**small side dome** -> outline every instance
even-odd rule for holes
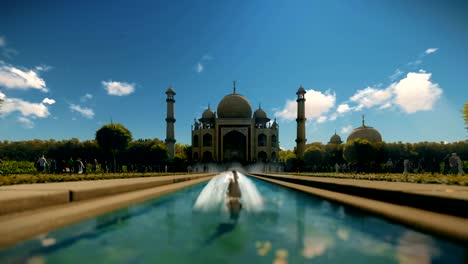
[[[264,110],[260,108],[258,109],[254,112],[254,118],[262,119],[266,119],[267,117],[267,116]]]
[[[208,107],[205,111],[204,111],[202,115],[202,119],[213,119],[215,118],[215,114],[214,111],[211,110],[209,106]]]
[[[342,141],[340,136],[336,134],[336,131],[334,135],[332,135],[332,137],[330,139],[329,144],[340,144],[344,141]]]

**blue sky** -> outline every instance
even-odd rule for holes
[[[165,91],[171,85],[176,92],[176,138],[178,143],[189,144],[191,126],[209,104],[214,110],[223,96],[232,92],[232,81],[237,79],[237,92],[247,97],[255,110],[260,104],[270,118],[276,117],[280,126],[280,146],[291,150],[295,144],[295,93],[301,84],[306,90],[307,142],[327,142],[335,130],[345,140],[353,128],[360,126],[362,113],[366,115],[366,124],[379,130],[385,142],[458,141],[468,139],[461,112],[468,98],[468,5],[463,1],[152,1],[7,1],[0,3],[0,97],[5,100],[0,118],[0,140],[61,139],[77,138],[81,140],[93,139],[98,128],[112,120],[127,127],[135,138],[165,138]]]

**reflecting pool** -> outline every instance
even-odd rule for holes
[[[376,217],[357,210],[253,178],[239,177],[242,192],[241,205],[235,213],[224,205],[229,202],[224,195],[218,199],[215,193],[223,193],[232,175],[228,172],[207,183],[199,184],[168,195],[106,214],[41,235],[34,239],[20,243],[14,247],[0,251],[0,263],[217,263],[363,263],[467,263],[466,248]],[[202,192],[211,182],[212,194],[205,197],[203,204],[210,204],[210,196],[219,206],[195,206]],[[246,195],[245,183],[254,185],[259,195]],[[212,184],[217,180],[220,184]]]

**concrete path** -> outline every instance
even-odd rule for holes
[[[258,173],[252,173],[256,175],[303,185],[362,197],[400,205],[408,206],[430,211],[458,216],[468,218],[468,186],[461,186],[438,184],[428,184],[380,181],[349,179],[330,178],[320,177],[272,174]]]
[[[86,200],[106,196],[156,187],[205,177],[214,176],[214,174],[190,174],[188,175],[165,176],[119,179],[71,182],[49,183],[25,184],[2,186],[0,188],[0,215],[3,215],[28,210],[41,208],[53,205],[64,204],[76,201]]]

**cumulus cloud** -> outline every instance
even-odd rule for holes
[[[122,96],[128,95],[134,92],[135,90],[135,84],[132,84],[123,82],[107,81],[109,82],[102,81],[102,84],[109,95]]]
[[[399,69],[396,69],[394,73],[389,77],[391,81],[393,81],[399,77],[403,74],[403,71]]]
[[[437,83],[436,85],[430,81],[431,73],[427,73],[423,71],[418,72],[409,72],[406,77],[394,85],[392,85],[395,96],[394,103],[400,107],[405,113],[413,113],[419,111],[431,110],[436,101],[442,93],[442,90]]]
[[[93,95],[88,93],[87,93],[79,99],[81,100],[79,101],[85,102],[93,98]]]
[[[346,134],[350,132],[351,130],[352,132],[353,127],[351,125],[347,125],[347,126],[341,128],[340,132],[343,134]]]
[[[83,116],[87,118],[92,119],[94,116],[94,111],[92,109],[73,104],[70,104],[69,108],[73,111],[80,113]]]
[[[342,104],[337,108],[337,113],[342,113],[351,110],[359,111],[363,109],[375,107],[379,109],[387,109],[395,105],[399,107],[403,112],[410,113],[414,113],[420,111],[432,110],[434,104],[442,93],[442,90],[437,83],[435,84],[430,81],[431,74],[421,70],[418,72],[410,72],[402,79],[396,82],[392,83],[387,87],[383,89],[368,87],[362,90],[358,90],[350,99],[350,101],[356,103],[358,105],[351,107],[346,104]]]
[[[306,118],[310,120],[314,120],[324,122],[324,118],[320,118],[326,113],[334,106],[336,99],[336,95],[331,93],[328,91],[324,93],[317,91],[311,89],[306,91],[305,98],[305,112]],[[275,112],[275,116],[285,120],[295,120],[297,116],[297,102],[294,100],[287,100],[285,106],[282,110]]]
[[[429,54],[434,53],[439,49],[437,48],[428,48],[427,50],[426,48],[425,54]]]
[[[203,72],[204,68],[203,63],[202,65],[199,61],[195,66],[195,68],[194,66],[196,72],[199,73]]]
[[[349,105],[345,103],[341,104],[337,107],[337,113],[342,114],[346,113],[350,111],[351,111],[351,109]]]
[[[53,99],[52,99],[47,98],[43,99],[42,103],[48,104],[51,105],[55,103],[56,101]]]
[[[370,87],[368,87],[363,90],[358,90],[356,94],[351,97],[350,100],[357,103],[358,104],[355,109],[359,111],[360,110],[364,108],[369,108],[378,105],[385,104],[392,96],[392,94],[391,89],[383,89],[383,90]]]
[[[10,66],[6,65],[0,65],[0,85],[10,89],[20,89],[24,90],[31,89],[35,89],[39,90],[43,92],[48,92],[45,81],[40,77],[36,71],[32,70],[22,70],[15,67]]]
[[[18,121],[23,124],[23,127],[29,129],[35,128],[34,127],[34,122],[30,119],[26,117],[22,116],[20,116],[19,118],[18,116]]]
[[[4,100],[1,110],[2,113],[7,115],[11,113],[16,111],[21,113],[25,117],[35,117],[44,118],[50,115],[49,111],[46,105],[42,103],[33,103],[17,98],[11,98],[7,97],[2,93],[0,91],[0,98]]]

